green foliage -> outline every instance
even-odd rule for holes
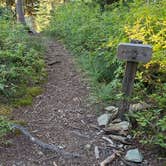
[[[21,25],[15,23],[12,19],[11,13],[7,9],[1,8],[0,9],[0,67],[0,102],[6,104],[12,104],[15,106],[19,106],[31,104],[34,96],[38,95],[43,91],[40,87],[41,82],[44,80],[46,76],[44,60],[43,56],[44,50],[42,43],[41,38],[40,39],[34,36],[29,36],[26,28]],[[0,105],[0,137],[4,136],[8,132],[11,130],[10,124],[11,114],[10,110],[5,107]]]
[[[56,7],[60,4],[57,4],[63,1],[60,0],[44,0],[40,1],[40,2],[38,6],[37,12],[35,13],[36,17],[35,18],[36,25],[36,29],[39,33],[40,32],[48,28],[51,17],[51,13],[53,9],[56,10]]]
[[[11,108],[8,107],[3,105],[0,105],[0,141],[2,136],[3,137],[6,133],[9,133],[7,132],[11,131],[11,125],[8,119],[10,118],[12,112]]]
[[[137,136],[141,136],[145,137],[141,139],[141,142],[147,144],[156,145],[160,145],[161,147],[166,148],[166,136],[165,138],[166,130],[166,115],[162,117],[161,115],[165,114],[164,113],[161,109],[159,110],[152,109],[152,110],[145,111],[139,112],[135,112],[131,115],[130,116],[136,119],[136,120],[138,124],[138,128],[134,131],[136,137]]]
[[[4,117],[0,116],[0,138],[10,131],[11,131],[11,125],[8,121],[8,119],[7,121]]]
[[[27,94],[25,95],[23,95],[25,96],[14,101],[13,106],[14,104],[14,107],[24,106],[29,105],[31,105],[33,101],[33,97],[34,97],[42,93],[42,88],[40,87],[29,87],[24,89],[27,89],[23,92]]]
[[[109,100],[114,101],[120,100],[122,95],[120,90],[124,69],[124,64],[116,59],[117,45],[121,42],[129,42],[130,39],[140,39],[145,43],[152,44],[154,51],[152,61],[145,65],[140,63],[135,83],[135,93],[132,100],[133,102],[143,100],[146,98],[146,102],[149,102],[156,106],[157,109],[139,113],[134,116],[139,125],[137,133],[145,134],[146,138],[145,140],[152,140],[143,143],[150,143],[160,145],[161,147],[165,147],[163,135],[165,132],[165,120],[166,92],[165,86],[166,70],[166,58],[165,54],[166,42],[165,28],[166,11],[165,13],[166,4],[164,0],[158,1],[156,3],[152,2],[148,4],[143,1],[135,1],[123,1],[126,3],[116,3],[113,5],[106,6],[106,11],[101,14],[100,9],[101,8],[96,5],[89,3],[74,2],[63,5],[55,10],[52,14],[51,23],[49,29],[50,34],[60,38],[65,42],[68,48],[76,55],[78,60],[82,67],[90,77],[94,95],[93,99],[94,99],[98,102]],[[152,126],[152,130],[147,130]]]
[[[1,92],[0,96],[1,96],[5,99],[10,100],[14,97],[19,97],[19,94],[17,90],[21,88],[19,87],[35,86],[43,80],[45,76],[44,65],[44,61],[42,55],[44,50],[35,37],[33,39],[29,37],[26,31],[21,25],[14,25],[8,21],[1,19],[0,22],[1,27],[0,36],[0,79],[0,92]],[[20,95],[24,94],[22,92]]]

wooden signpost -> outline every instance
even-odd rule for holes
[[[138,63],[143,62],[141,63],[146,63],[150,61],[152,54],[152,47],[149,45],[144,45],[143,46],[142,41],[136,40],[132,40],[131,43],[120,43],[118,46],[118,57],[120,60],[124,60],[127,61],[126,64],[125,74],[123,80],[122,91],[124,95],[124,98],[120,106],[119,110],[119,114],[121,119],[124,119],[124,115],[129,109],[130,104],[129,99],[130,95],[131,96],[134,83],[134,79],[136,74]]]

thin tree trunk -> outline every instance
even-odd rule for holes
[[[15,0],[16,9],[17,17],[17,22],[22,23],[24,25],[26,25],[24,14],[23,4],[23,0]]]
[[[6,0],[6,5],[8,9],[11,9],[11,5],[10,0]]]

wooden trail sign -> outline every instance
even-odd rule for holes
[[[122,43],[120,45],[119,43],[118,50],[118,58],[120,59],[129,61],[134,62],[141,62],[146,63],[150,61],[152,53],[152,47],[148,45],[138,44]]]
[[[134,79],[136,74],[137,68],[139,62],[146,63],[150,61],[152,54],[152,47],[149,45],[144,45],[143,46],[142,41],[136,40],[132,40],[131,43],[122,43],[118,45],[118,57],[120,60],[124,60],[127,61],[126,64],[125,74],[123,80],[122,87],[122,91],[124,95],[124,98],[120,106],[119,111],[120,111],[119,114],[121,119],[124,119],[124,115],[129,109],[130,104],[129,101],[129,97],[131,96],[134,83]]]

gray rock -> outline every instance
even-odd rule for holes
[[[143,160],[143,156],[140,151],[136,148],[137,149],[134,149],[128,150],[126,155],[125,156],[125,160],[133,162],[141,163]]]
[[[86,144],[85,147],[86,150],[90,150],[91,148],[91,144]]]
[[[123,148],[125,146],[123,144],[119,144],[118,147],[119,148]]]
[[[104,110],[109,111],[114,111],[118,110],[118,108],[113,106],[108,106],[104,108]]]
[[[127,137],[130,141],[132,138],[132,136],[131,135],[127,135]]]
[[[112,124],[113,123],[109,124],[109,129],[113,131],[127,131],[129,128],[129,124],[130,126],[129,122],[125,121],[121,121],[123,122]]]
[[[131,104],[129,110],[131,112],[142,110],[144,110],[151,107],[152,106],[146,103],[138,103],[136,104]]]
[[[112,120],[116,118],[118,114],[118,108],[113,106],[107,106],[109,107],[105,107],[104,109],[111,114],[111,118],[110,119]]]
[[[123,122],[115,123],[111,123],[107,126],[104,128],[104,132],[107,134],[111,134],[120,135],[127,136],[128,134],[129,129],[130,125],[129,122],[125,121],[121,121]]]
[[[98,117],[97,121],[98,121],[99,126],[106,126],[108,124],[111,117],[111,114],[107,113],[103,114],[102,115]]]

